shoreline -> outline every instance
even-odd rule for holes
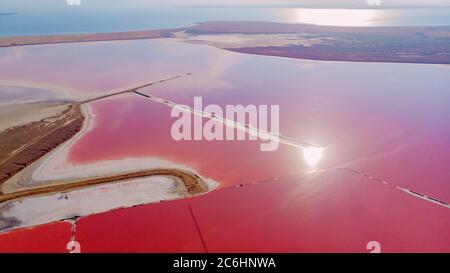
[[[178,29],[147,30],[139,31],[113,32],[105,33],[75,34],[40,35],[24,36],[14,36],[0,37],[0,47],[7,47],[31,45],[42,45],[49,44],[70,43],[92,42],[105,41],[130,40],[146,39],[167,38],[170,33],[184,29],[183,27]]]
[[[0,37],[0,47],[7,47],[35,45],[108,41],[135,40],[169,38],[182,42],[202,44],[244,54],[253,54],[311,60],[333,61],[370,62],[444,64],[450,64],[450,53],[447,48],[450,43],[450,26],[428,26],[418,27],[414,26],[394,27],[349,27],[283,23],[258,22],[221,21],[217,22],[205,22],[192,26],[168,29],[104,33],[30,36],[16,36]],[[248,43],[242,43],[248,38],[252,39],[264,35],[268,37],[261,39],[257,39]],[[232,38],[233,42],[222,39],[224,35]],[[177,37],[179,32],[183,32],[187,35],[181,38]]]
[[[0,138],[15,140],[14,133],[25,133],[30,134],[30,130],[35,129],[37,136],[33,136],[31,143],[27,138],[24,144],[19,149],[11,151],[8,156],[0,162],[0,203],[15,199],[75,190],[105,184],[110,184],[135,179],[157,176],[167,176],[177,178],[181,180],[189,194],[194,195],[206,192],[210,190],[208,183],[193,171],[183,168],[163,164],[155,167],[118,173],[98,175],[89,177],[49,180],[48,183],[32,185],[20,185],[21,177],[29,175],[30,182],[41,165],[53,155],[52,150],[61,151],[75,141],[92,126],[91,114],[86,104],[98,100],[118,95],[132,92],[136,89],[186,76],[190,74],[180,75],[169,78],[132,87],[118,92],[111,93],[70,104],[68,109],[57,116],[52,118],[56,119],[46,131],[42,132],[40,126],[46,125],[46,119],[20,126],[9,128],[4,134],[0,134]],[[18,145],[14,140],[13,144]]]

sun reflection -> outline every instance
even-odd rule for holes
[[[308,147],[303,149],[303,155],[305,160],[309,167],[314,168],[316,167],[322,158],[323,154],[323,148],[317,147]]]
[[[322,25],[339,26],[372,26],[374,23],[374,19],[376,19],[378,12],[377,10],[367,9],[299,9],[296,11],[297,15],[297,19],[299,23]]]

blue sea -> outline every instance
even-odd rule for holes
[[[255,8],[179,7],[157,8],[148,7],[142,8],[126,8],[94,7],[61,5],[56,7],[35,7],[28,5],[7,5],[0,3],[0,36],[59,34],[91,33],[170,28],[188,26],[199,22],[212,21],[262,21],[292,23],[302,23],[324,25],[351,26],[427,26],[450,25],[450,8],[381,9],[315,9],[293,8]]]

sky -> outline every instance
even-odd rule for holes
[[[339,6],[352,7],[359,7],[367,5],[367,0],[189,0],[185,1],[173,0],[169,0],[166,2],[178,3],[183,2],[190,3],[193,5],[253,5],[287,5],[285,6],[293,5],[297,5],[333,7]],[[397,6],[406,5],[450,5],[450,0],[381,0],[382,4]],[[136,0],[139,2],[141,0]]]
[[[334,8],[338,7],[349,8],[362,8],[367,7],[367,0],[80,0],[83,7],[98,8],[140,8],[160,6],[280,6],[287,7],[291,6],[300,7],[315,7]],[[12,7],[55,8],[67,6],[66,0],[0,0],[0,12]],[[450,0],[380,0],[382,4],[381,7],[406,7],[429,6],[450,6]]]

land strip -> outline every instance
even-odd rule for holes
[[[103,33],[81,34],[50,35],[34,36],[18,36],[0,37],[0,47],[6,47],[28,45],[57,44],[58,43],[73,43],[86,42],[103,41],[126,40],[149,39],[168,37],[171,32],[178,30],[179,29],[169,29],[165,30],[153,30],[135,31],[121,32]]]
[[[63,181],[59,184],[50,186],[44,186],[0,195],[0,203],[3,202],[12,200],[21,199],[32,196],[46,195],[54,193],[72,191],[88,187],[90,187],[108,183],[116,183],[128,180],[153,176],[169,176],[178,178],[182,180],[188,192],[192,195],[200,194],[208,191],[208,186],[198,175],[184,170],[172,169],[166,169],[162,168],[160,169],[154,169],[132,172],[109,176],[81,180],[69,181]]]

